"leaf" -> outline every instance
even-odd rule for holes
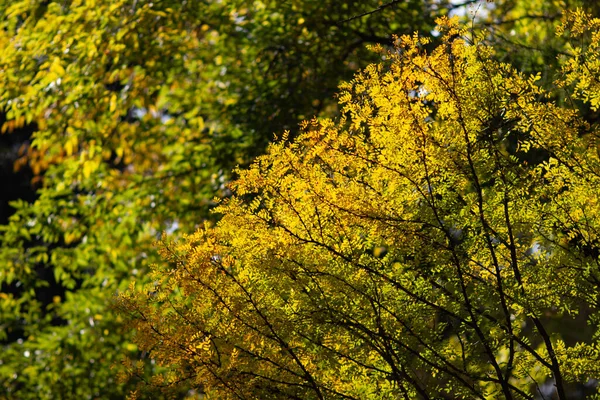
[[[96,160],[88,160],[84,161],[82,170],[84,178],[90,178],[91,175],[98,169],[99,165],[98,161]]]
[[[112,113],[116,111],[117,105],[117,96],[114,92],[111,96],[109,106],[109,111]]]
[[[52,76],[63,77],[66,73],[65,69],[63,68],[61,64],[61,60],[57,57],[56,56],[53,60],[52,64],[50,66],[50,72],[54,74],[56,74]]]

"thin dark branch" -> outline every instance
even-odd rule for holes
[[[401,0],[393,0],[388,3],[384,4],[373,10],[362,13],[341,21],[338,23],[340,24],[344,23],[370,15],[381,11],[385,9],[401,2]]]

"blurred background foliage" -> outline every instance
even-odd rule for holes
[[[600,8],[594,1],[499,0],[492,2],[465,0],[346,1],[320,0],[255,1],[245,0],[60,0],[0,0],[0,108],[1,114],[0,163],[3,188],[0,203],[0,398],[123,398],[135,382],[117,378],[125,375],[124,356],[142,359],[149,375],[157,367],[135,347],[118,314],[110,308],[111,298],[133,280],[143,281],[149,265],[158,259],[153,243],[165,230],[173,238],[193,231],[205,221],[217,218],[209,213],[215,197],[227,196],[232,167],[246,165],[263,151],[274,136],[290,129],[292,138],[301,119],[337,115],[335,94],[338,83],[381,56],[366,50],[367,44],[391,45],[391,35],[418,32],[436,37],[434,19],[442,15],[459,15],[476,29],[486,29],[500,59],[526,72],[540,72],[547,84],[555,75],[556,58],[569,50],[568,43],[553,34],[563,9],[581,6],[597,16]]]

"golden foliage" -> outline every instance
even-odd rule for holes
[[[442,398],[532,398],[546,379],[553,379],[559,398],[565,398],[569,382],[583,382],[600,374],[597,334],[584,343],[568,343],[554,322],[580,314],[592,322],[597,320],[599,271],[598,254],[600,167],[596,128],[582,121],[575,110],[553,103],[550,94],[536,85],[539,76],[526,76],[494,60],[493,50],[452,19],[439,19],[444,44],[427,53],[428,40],[417,35],[399,37],[394,52],[380,50],[386,61],[367,67],[351,81],[341,85],[339,100],[345,116],[338,121],[314,119],[304,123],[302,134],[293,142],[279,141],[232,184],[235,196],[216,209],[223,217],[215,227],[206,226],[178,243],[163,242],[160,249],[165,262],[154,269],[152,286],[122,294],[120,304],[139,333],[136,343],[169,371],[160,384],[170,386],[185,379],[209,398]],[[567,84],[577,81],[575,93],[594,108],[598,91],[593,80],[599,36],[593,32],[590,46],[564,64]],[[595,31],[597,22],[576,11],[565,18],[575,33]]]

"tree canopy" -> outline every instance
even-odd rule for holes
[[[235,393],[248,370],[257,373],[243,396],[309,396],[351,392],[360,397],[372,378],[394,394],[398,379],[385,375],[392,364],[379,360],[362,338],[352,345],[372,358],[336,364],[331,352],[321,365],[297,372],[305,357],[291,362],[269,335],[266,348],[277,353],[269,370],[257,370],[246,354],[236,355],[243,364],[226,373],[224,364],[204,383],[195,382],[199,360],[184,357],[177,349],[151,340],[151,321],[181,323],[159,313],[166,300],[185,313],[202,311],[192,325],[215,322],[224,304],[208,307],[214,296],[227,295],[253,320],[272,295],[272,317],[285,324],[281,339],[300,347],[299,338],[286,331],[294,324],[313,324],[304,340],[337,340],[343,355],[353,337],[347,327],[329,328],[337,319],[309,320],[310,306],[285,323],[278,306],[303,305],[313,287],[288,282],[289,264],[276,279],[274,261],[284,256],[313,268],[333,268],[324,288],[334,292],[339,277],[352,285],[364,277],[371,285],[358,286],[356,309],[347,301],[348,312],[369,316],[365,301],[382,290],[378,305],[400,289],[383,278],[429,264],[434,279],[438,262],[450,253],[432,251],[444,240],[425,227],[420,239],[398,245],[408,234],[385,219],[370,225],[368,216],[406,201],[407,182],[396,182],[381,166],[408,160],[403,147],[416,144],[393,134],[404,125],[401,94],[407,94],[415,112],[426,115],[416,126],[440,136],[461,103],[469,132],[488,129],[501,154],[517,158],[497,161],[508,177],[503,187],[491,176],[501,171],[476,146],[475,175],[480,173],[489,227],[496,229],[499,188],[519,188],[508,203],[534,207],[530,214],[517,207],[508,211],[518,220],[513,233],[524,255],[528,239],[536,250],[526,257],[558,256],[554,248],[532,231],[540,216],[534,201],[546,202],[543,192],[527,193],[527,187],[552,190],[541,164],[551,159],[547,143],[535,144],[529,122],[542,115],[538,129],[554,127],[556,139],[569,132],[582,143],[561,157],[588,157],[582,150],[592,139],[597,116],[597,43],[590,18],[577,14],[565,35],[553,34],[562,9],[582,5],[597,14],[585,1],[476,1],[416,0],[396,1],[142,0],[0,0],[0,103],[2,184],[8,187],[0,200],[0,398],[123,398],[139,381],[168,386],[166,396],[194,396],[189,387],[223,390],[215,381],[230,382]],[[435,224],[430,215],[437,206],[459,246],[475,251],[485,236],[458,200],[473,201],[473,183],[449,163],[461,144],[441,141],[452,150],[434,162],[430,153],[435,184],[421,187],[437,199],[431,208],[420,200],[404,206],[418,222]],[[180,298],[182,279],[169,267],[195,254],[192,248],[215,245],[212,262],[234,259],[229,276],[207,275],[210,285],[224,284],[213,295],[191,282],[189,299]],[[446,342],[472,338],[471,325],[461,325],[465,309],[455,310],[461,298],[449,298],[438,304],[453,315],[417,304],[404,317],[424,311],[415,332],[428,332],[423,343],[430,343],[438,330],[444,333],[436,351]],[[392,83],[406,59],[402,52],[410,50],[425,64],[432,62],[443,76],[464,80],[458,100],[444,97],[442,87],[423,93],[426,74],[410,63],[412,81]],[[230,357],[239,340],[259,340],[266,326],[252,324],[241,330],[235,309],[221,318],[231,318],[232,337],[225,338],[226,325],[207,328]],[[345,261],[315,244],[300,246],[275,226],[288,226],[295,235],[300,222],[307,221],[306,235],[323,222],[328,246],[344,255],[361,248],[364,254]],[[548,242],[567,235],[565,249],[594,258],[594,237],[552,224]],[[481,330],[495,325],[486,318],[507,315],[486,308],[498,295],[470,285]],[[255,216],[281,209],[284,193],[301,214],[252,228]],[[476,380],[463,377],[475,390],[526,389],[512,369],[483,388]],[[250,295],[279,281],[283,286],[257,304],[257,310],[246,310],[238,290],[248,285]],[[447,26],[460,40],[453,41],[436,29],[436,17],[458,13],[471,31]],[[517,328],[528,311],[510,308],[515,328],[543,359],[530,324]],[[110,306],[115,294],[125,292],[131,280],[157,288],[121,299],[121,315]],[[564,187],[572,187],[581,178],[580,202],[594,187],[585,179],[595,160],[590,158]],[[185,324],[167,328],[191,343],[200,339],[210,351],[209,340]],[[580,309],[576,300],[563,311],[532,308],[543,315],[546,325]],[[135,342],[125,319],[142,311],[148,318]],[[515,96],[530,106],[540,100],[545,107],[528,117],[515,112]],[[361,270],[362,257],[390,268],[373,277]],[[509,287],[503,297],[511,308],[530,298]],[[471,365],[482,365],[485,355],[477,345],[464,355]],[[460,281],[447,270],[438,284],[453,293]],[[413,378],[437,368],[422,361],[414,365],[415,371],[397,372]],[[500,328],[490,350],[501,349],[508,334]],[[247,171],[254,158],[263,154],[273,138],[289,132]],[[365,67],[359,75],[334,98],[339,83]],[[435,370],[434,384],[444,387],[451,375]],[[527,362],[515,338],[515,368]],[[325,371],[307,391],[303,380],[316,372]],[[573,283],[560,273],[543,285]],[[356,379],[355,389],[333,379],[346,371],[343,379]],[[412,42],[397,42],[391,36],[416,33]],[[231,281],[251,261],[237,290]],[[344,301],[347,290],[332,297],[332,310]],[[443,69],[463,59],[456,76]],[[383,310],[384,329],[398,326]],[[492,244],[502,258],[508,250],[494,239]],[[541,77],[537,82],[515,73],[509,65],[524,73]],[[349,153],[338,159],[327,149],[335,147]],[[305,206],[311,200],[322,214],[322,218]],[[488,67],[493,83],[483,79],[482,66]],[[418,387],[402,381],[408,396]],[[230,187],[235,166],[241,178]],[[389,100],[374,93],[387,87]],[[557,70],[562,90],[553,90]],[[164,233],[165,248],[153,244]],[[322,342],[310,350],[317,360]],[[499,281],[514,279],[503,269]],[[576,194],[554,186],[564,197]],[[543,363],[536,380],[548,374]],[[374,119],[388,109],[387,121]],[[495,114],[506,99],[511,106]],[[380,196],[361,188],[368,183]],[[235,191],[235,197],[210,211]],[[488,266],[483,249],[478,262]],[[414,284],[426,290],[417,273]],[[575,338],[587,341],[589,329]],[[283,382],[263,383],[281,375]],[[579,312],[585,322],[591,310]],[[373,53],[366,45],[383,46]],[[216,228],[201,228],[220,220]],[[197,307],[203,295],[206,308]]]
[[[106,307],[116,291],[125,289],[132,278],[144,279],[149,263],[158,260],[152,243],[167,229],[173,236],[192,231],[206,219],[214,197],[227,196],[231,167],[248,164],[254,155],[261,154],[275,132],[296,128],[298,122],[315,114],[332,115],[336,112],[332,95],[340,79],[350,78],[353,71],[376,58],[364,49],[367,43],[390,43],[390,33],[433,29],[435,16],[448,6],[447,2],[412,0],[351,20],[380,6],[377,1],[182,1],[107,0],[40,1],[0,1],[0,104],[3,133],[31,134],[7,149],[7,175],[11,176],[11,160],[27,180],[33,174],[33,191],[25,196],[9,196],[14,213],[0,231],[1,330],[0,379],[2,390],[19,398],[123,397],[127,389],[112,381],[123,353],[139,354],[116,314]]]
[[[176,386],[182,380],[210,398],[229,399],[264,398],[310,399],[429,398],[573,398],[574,387],[599,375],[598,289],[600,274],[598,259],[598,197],[600,164],[597,126],[588,124],[574,108],[554,102],[555,95],[539,86],[540,76],[519,73],[511,66],[494,60],[494,50],[455,20],[439,19],[442,43],[428,52],[429,38],[417,35],[398,37],[394,51],[374,47],[386,60],[369,66],[340,87],[339,101],[344,116],[337,120],[312,119],[295,140],[280,139],[232,184],[233,196],[216,208],[222,219],[174,242],[165,237],[161,250],[164,261],[153,268],[151,285],[121,294],[120,305],[137,331],[136,343],[168,370],[153,379],[152,386]],[[572,99],[598,109],[597,92],[599,21],[577,11],[567,13],[558,33],[567,31],[573,41],[592,36],[588,45],[571,49],[576,56],[562,61],[562,78],[556,85]],[[583,316],[590,329],[574,341],[557,325]],[[134,363],[128,366],[134,375],[139,367]]]

